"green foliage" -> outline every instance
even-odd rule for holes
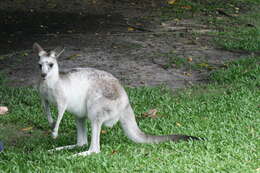
[[[260,85],[260,58],[258,57],[247,57],[249,58],[242,59],[238,61],[229,63],[227,66],[228,69],[224,69],[216,71],[215,72],[211,74],[211,79],[221,84],[227,84],[238,83],[248,85],[248,83],[255,87],[259,87]]]
[[[236,50],[255,51],[260,51],[260,28],[239,28],[239,29],[229,32],[221,32],[218,34],[219,36],[216,40],[217,43],[224,48],[230,50]]]
[[[177,24],[178,21],[187,18],[192,18],[194,23],[200,23],[206,25],[210,28],[216,30],[213,34],[215,42],[221,47],[228,50],[241,50],[253,52],[260,51],[260,23],[258,19],[260,18],[260,0],[235,0],[225,1],[221,0],[211,1],[205,1],[199,0],[195,1],[187,0],[181,0],[160,9],[160,15],[163,20],[176,20]]]
[[[260,51],[260,23],[258,19],[260,18],[259,8],[257,8],[253,10],[248,14],[243,15],[237,18],[237,23],[234,27],[230,26],[225,28],[225,31],[221,32],[217,34],[216,43],[222,47],[228,50],[243,50],[252,52],[259,51]],[[246,25],[248,25],[253,25],[250,27]],[[259,7],[259,3],[257,6]]]
[[[241,9],[247,10],[252,6],[259,3],[258,0],[213,0],[215,1],[209,0],[195,0],[197,1],[191,0],[178,0],[174,2],[176,3],[170,4],[160,9],[160,14],[162,19],[167,20],[169,20],[177,18],[182,18],[180,19],[193,17],[200,18],[199,15],[208,15],[209,18],[213,17],[212,19],[216,16],[218,15],[218,10],[222,9],[225,13],[230,14],[236,13],[238,9],[243,8]]]

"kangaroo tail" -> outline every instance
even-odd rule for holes
[[[125,111],[125,115],[123,115],[120,119],[120,123],[125,133],[129,138],[135,142],[140,143],[157,143],[165,141],[172,141],[177,142],[181,140],[187,141],[190,140],[203,140],[202,138],[191,136],[183,135],[179,134],[175,134],[159,136],[146,134],[140,130],[140,129],[137,124],[134,113],[131,107],[130,107]]]

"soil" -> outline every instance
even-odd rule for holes
[[[213,69],[223,65],[226,61],[236,59],[242,56],[243,54],[226,51],[218,48],[212,44],[212,38],[205,34],[213,29],[208,26],[199,24],[195,19],[172,20],[167,22],[163,22],[159,15],[155,16],[154,10],[163,4],[142,4],[130,2],[118,2],[111,5],[103,4],[99,4],[95,6],[85,6],[77,1],[71,4],[55,4],[50,7],[43,6],[44,2],[39,0],[38,4],[30,3],[26,1],[30,5],[12,6],[7,0],[0,3],[0,19],[1,23],[0,32],[0,73],[5,73],[8,78],[8,85],[13,86],[27,86],[34,85],[38,75],[37,57],[32,51],[32,46],[35,41],[48,50],[53,49],[57,46],[65,46],[66,51],[59,59],[60,68],[63,69],[75,67],[92,67],[104,70],[110,72],[122,81],[122,84],[132,86],[151,86],[166,85],[173,89],[187,87],[196,83],[205,82],[209,74]]]

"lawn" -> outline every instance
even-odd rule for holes
[[[206,137],[207,141],[185,142],[175,143],[169,142],[158,144],[136,144],[127,139],[118,124],[111,129],[104,128],[101,137],[101,144],[102,152],[87,157],[69,158],[72,154],[88,149],[84,148],[48,153],[47,150],[57,146],[75,143],[75,129],[72,115],[66,114],[61,126],[59,139],[53,140],[48,132],[48,126],[41,109],[40,102],[36,91],[32,88],[9,88],[2,85],[0,89],[1,104],[7,105],[10,109],[10,113],[0,117],[1,131],[0,138],[5,142],[5,150],[0,155],[0,170],[4,172],[255,172],[259,167],[259,140],[259,125],[260,115],[259,111],[260,95],[260,57],[249,57],[229,64],[227,69],[221,69],[211,74],[211,83],[187,89],[183,89],[173,93],[164,87],[154,88],[126,88],[128,92],[140,126],[144,131],[156,134],[178,133]],[[143,113],[150,109],[158,109],[157,118],[144,117]]]
[[[77,172],[110,172],[114,173],[129,172],[196,172],[200,173],[219,172],[256,172],[260,170],[259,138],[260,120],[260,55],[252,54],[260,50],[259,29],[259,23],[254,23],[254,28],[243,28],[243,26],[236,30],[231,27],[220,33],[214,33],[216,37],[215,42],[224,49],[250,51],[252,55],[233,62],[227,62],[226,65],[210,73],[208,82],[188,88],[174,91],[164,87],[150,88],[151,87],[126,88],[140,128],[147,133],[158,134],[168,134],[175,133],[191,135],[206,138],[206,141],[195,141],[175,143],[171,142],[156,144],[135,144],[127,138],[118,124],[111,128],[103,128],[101,136],[101,153],[85,157],[77,157],[71,158],[70,156],[76,153],[87,150],[88,147],[79,148],[51,153],[46,151],[55,147],[76,143],[76,132],[73,115],[66,113],[61,124],[60,135],[55,141],[50,135],[50,130],[42,110],[36,89],[28,87],[24,88],[11,88],[5,85],[4,73],[0,75],[0,105],[8,106],[10,110],[8,114],[0,116],[0,138],[4,143],[5,149],[0,154],[0,172]],[[143,115],[151,109],[156,109],[157,113],[155,119]],[[240,20],[246,21],[254,13],[243,16]],[[237,36],[242,39],[224,40],[229,36]],[[55,116],[58,111],[53,107],[52,111]],[[258,1],[251,1],[258,4]]]

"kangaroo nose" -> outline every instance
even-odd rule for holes
[[[44,79],[45,78],[47,74],[46,73],[42,73],[41,75]]]

